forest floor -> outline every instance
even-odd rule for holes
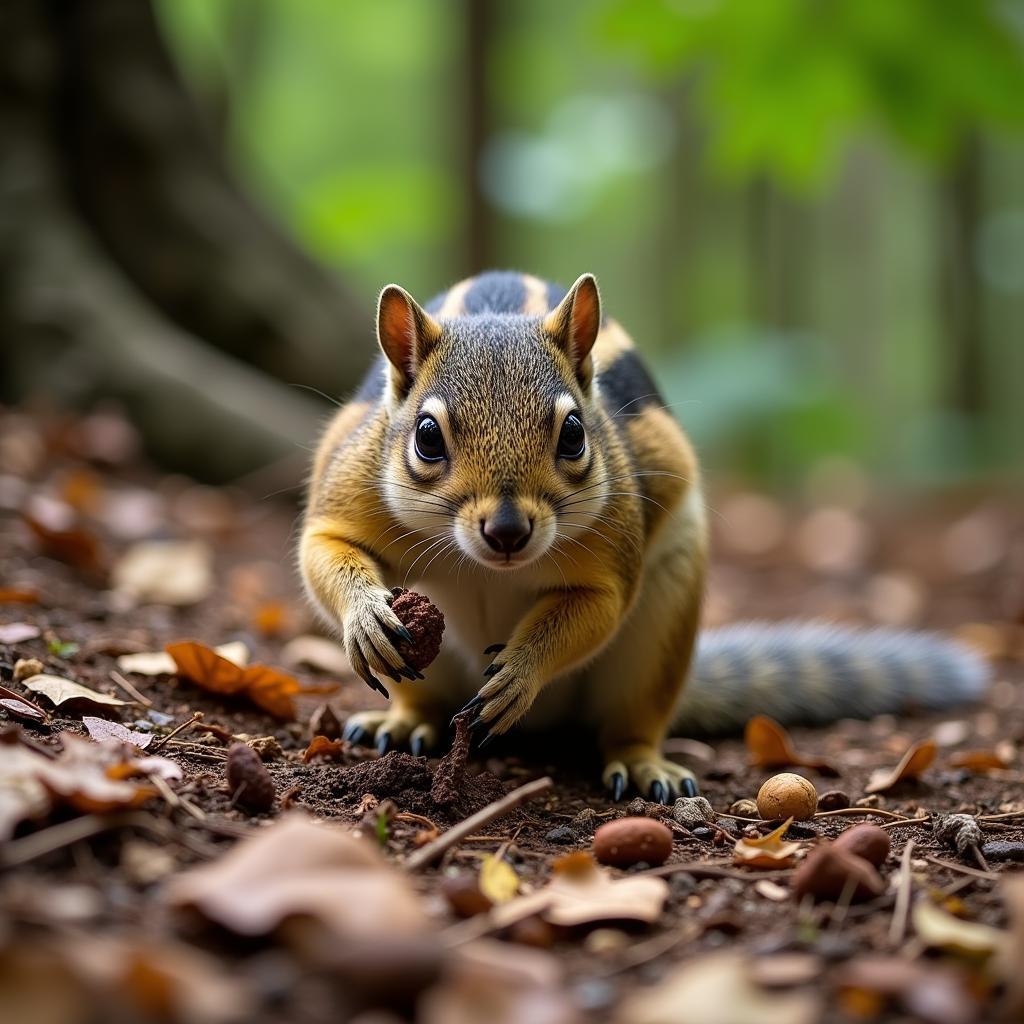
[[[252,488],[211,488],[149,470],[138,457],[131,429],[111,413],[63,423],[0,410],[0,817],[0,1021],[289,1021],[566,1022],[592,1019],[639,1024],[686,1019],[731,1024],[844,1020],[963,1022],[1024,1015],[1024,874],[1024,793],[1020,747],[1024,739],[1024,525],[1019,504],[982,492],[896,502],[874,498],[849,466],[825,467],[789,505],[724,484],[713,491],[715,550],[707,612],[708,623],[797,617],[944,629],[980,648],[992,662],[994,684],[982,704],[937,716],[838,722],[828,729],[791,729],[796,754],[772,758],[753,740],[671,740],[669,750],[694,768],[717,819],[698,823],[632,797],[614,804],[599,787],[593,755],[565,738],[526,750],[513,739],[468,761],[385,754],[337,740],[346,713],[383,703],[321,643],[294,574],[296,493],[264,499]],[[865,820],[883,827],[892,841],[875,892],[859,892],[844,876],[833,898],[794,897],[794,873],[818,845]],[[795,823],[752,864],[742,863],[742,848],[776,827],[735,806],[793,759],[832,811]],[[658,819],[672,834],[666,866],[598,867],[589,859],[597,826],[626,815]],[[194,681],[160,652],[180,640],[212,647],[242,641],[255,672],[189,647]],[[918,742],[923,769],[869,796],[872,773],[895,765]],[[509,793],[544,776],[555,780],[499,817],[492,807]],[[938,815],[969,815],[960,846],[935,834]],[[274,787],[235,752],[228,784],[228,750],[238,743],[255,748]],[[483,808],[486,820],[463,836],[449,830]]]

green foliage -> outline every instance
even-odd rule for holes
[[[791,187],[803,188],[823,181],[834,170],[849,138],[862,133],[879,133],[927,160],[947,158],[965,134],[979,127],[1024,125],[1024,49],[1010,17],[1010,5],[988,0],[612,0],[600,28],[608,45],[638,54],[647,69],[660,76],[692,75],[699,105],[711,134],[709,156],[716,170],[736,179],[764,173]]]

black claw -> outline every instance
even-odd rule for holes
[[[415,642],[411,632],[403,624],[398,627],[393,627],[395,632],[405,641],[411,644]]]
[[[482,728],[486,728],[489,724],[479,715],[469,724],[468,729],[471,734]]]
[[[483,651],[484,655],[491,656],[500,653],[506,648],[506,644],[502,643],[497,643],[489,646]]]
[[[483,673],[485,677],[491,677],[497,674],[505,666],[493,663],[485,669]]]
[[[673,783],[669,780],[668,787],[668,796],[667,803],[674,803],[678,795],[677,791]]]
[[[342,738],[350,743],[362,745],[367,736],[367,732],[363,727],[356,723],[351,723],[346,725],[343,731]]]
[[[376,744],[376,748],[379,754],[382,755],[386,754],[390,748],[391,744],[391,738],[390,733],[384,732],[378,738]]]
[[[657,781],[652,782],[649,788],[649,798],[652,802],[664,804],[668,802],[668,792],[664,783]]]
[[[412,680],[422,680],[426,677],[420,672],[414,668],[407,662],[405,662],[405,670],[408,674],[408,678]]]
[[[477,749],[482,750],[496,739],[496,735],[488,732],[480,741]]]
[[[371,675],[362,677],[367,686],[384,696],[386,699],[390,699],[389,691],[380,683],[380,681]]]
[[[413,736],[410,742],[410,750],[413,756],[423,756],[425,748],[425,742],[423,736]]]
[[[612,777],[611,783],[612,799],[617,802],[621,800],[626,789],[627,781],[626,776],[620,772],[615,772]]]
[[[454,728],[455,720],[465,713],[475,710],[484,704],[484,699],[480,695],[476,695],[461,708],[451,719],[450,726]]]
[[[686,778],[681,781],[681,787],[682,795],[686,797],[694,797],[698,795],[699,790],[695,780],[688,778]]]

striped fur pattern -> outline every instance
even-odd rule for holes
[[[937,634],[881,628],[867,629],[815,623],[743,623],[704,632],[699,639],[691,678],[673,720],[673,733],[712,735],[739,732],[752,714],[765,714],[787,724],[829,725],[844,717],[865,718],[885,713],[903,714],[943,709],[979,699],[988,685],[989,671],[984,660],[964,646]]]

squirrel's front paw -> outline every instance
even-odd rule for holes
[[[487,651],[498,654],[483,674],[490,679],[461,711],[475,710],[477,714],[470,726],[471,732],[482,737],[479,747],[483,747],[496,736],[504,733],[519,721],[532,705],[541,687],[527,657],[513,649],[505,649],[503,645],[495,645]]]
[[[343,640],[346,652],[353,668],[370,687],[388,697],[388,692],[373,673],[378,672],[388,676],[398,683],[403,678],[412,680],[425,678],[410,666],[396,649],[393,637],[400,637],[411,642],[412,636],[390,607],[392,593],[382,587],[369,592],[351,605],[342,618]]]

